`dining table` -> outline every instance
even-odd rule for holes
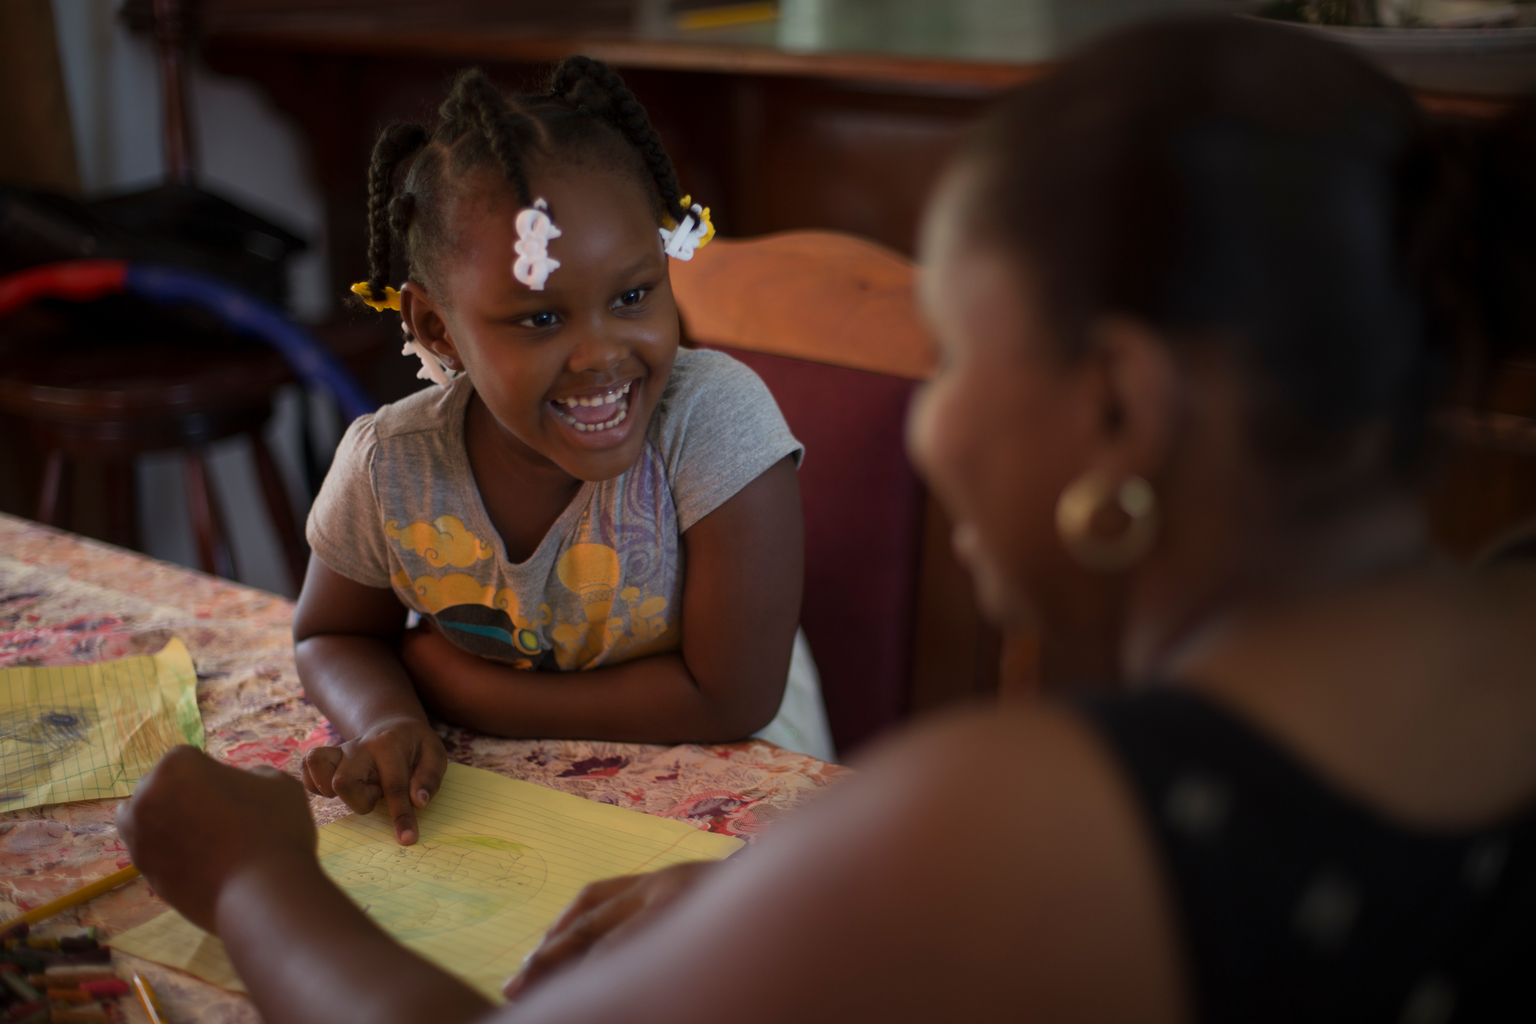
[[[340,737],[304,693],[295,664],[291,627],[294,603],[280,596],[0,513],[0,667],[79,665],[156,652],[175,636],[187,646],[196,669],[198,702],[209,755],[237,767],[271,766],[297,776],[303,755],[314,747],[338,743]],[[450,759],[598,802],[674,819],[752,843],[805,802],[848,773],[848,769],[759,740],[722,744],[659,745],[580,740],[502,738],[438,722]],[[116,799],[33,807],[0,815],[0,919],[9,919],[131,863],[115,826]],[[252,1022],[260,1019],[249,999],[178,971],[113,951],[119,975],[141,972],[156,989],[170,1022]],[[142,877],[51,921],[51,930],[95,926],[110,936],[145,923],[167,909]],[[313,795],[309,805],[322,828],[350,812],[340,801]],[[120,1001],[127,1021],[147,1020],[137,1003]]]

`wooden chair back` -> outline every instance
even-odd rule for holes
[[[910,707],[927,496],[904,455],[904,422],[912,391],[934,366],[934,350],[914,308],[914,265],[896,253],[852,236],[819,231],[799,231],[745,240],[716,239],[687,262],[672,262],[672,284],[689,342],[728,352],[753,368],[767,384],[807,453],[800,475],[806,534],[806,577],[801,621],[819,668],[831,729],[841,757],[902,719]]]

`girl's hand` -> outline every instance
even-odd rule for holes
[[[720,863],[714,860],[679,864],[649,874],[617,877],[588,885],[550,928],[539,947],[527,958],[521,971],[504,985],[503,992],[508,999],[514,999],[563,966],[579,959],[596,947],[626,934],[675,901]]]
[[[397,841],[402,845],[412,845],[418,837],[416,811],[425,807],[440,786],[448,763],[443,743],[424,718],[403,716],[379,721],[361,735],[336,747],[321,747],[310,751],[303,759],[303,777],[306,788],[325,797],[340,797],[353,812],[370,813],[382,797],[392,818]]]
[[[117,809],[117,828],[134,862],[159,895],[199,927],[214,931],[218,896],[230,878],[255,865],[285,865],[292,870],[319,869],[315,854],[317,834],[301,789],[291,778],[273,768],[259,767],[247,772],[217,762],[192,746],[173,747],[136,785],[133,796]]]

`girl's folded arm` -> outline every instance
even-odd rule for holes
[[[427,719],[395,648],[407,613],[392,590],[367,587],[332,570],[317,557],[312,557],[295,613],[293,630],[299,674],[307,695],[347,739],[360,735],[383,720],[400,717]]]
[[[464,653],[440,635],[423,630],[408,638],[402,655],[423,699],[446,718],[482,731],[513,736],[576,737],[640,742],[721,741],[739,739],[769,723],[781,701],[799,616],[803,573],[803,530],[793,457],[784,458],[683,534],[687,563],[683,602],[681,651],[576,673],[527,672]]]

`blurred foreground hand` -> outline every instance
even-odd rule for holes
[[[133,796],[118,807],[117,826],[133,861],[161,897],[199,927],[217,933],[216,909],[220,892],[230,880],[245,870],[294,867],[316,870],[317,835],[301,784],[281,772],[265,766],[246,771],[221,764],[190,745],[173,748],[138,782]]]

